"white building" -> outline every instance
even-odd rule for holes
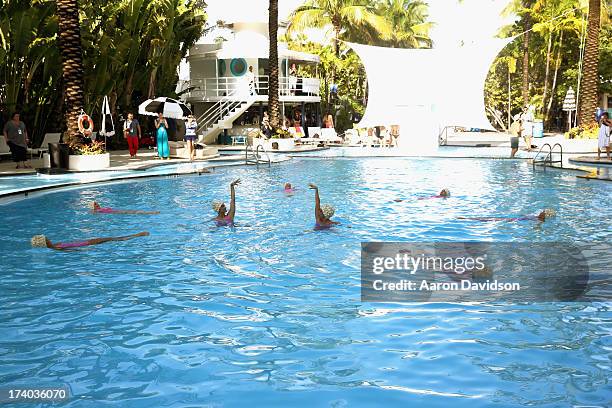
[[[227,135],[245,135],[254,129],[259,127],[263,113],[267,109],[269,84],[269,43],[268,24],[260,22],[235,22],[227,26],[231,31],[230,38],[226,41],[210,44],[200,43],[191,48],[187,59],[189,66],[189,79],[182,82],[182,88],[189,90],[182,95],[182,99],[191,104],[199,126],[198,134],[204,134],[206,143],[227,142]],[[319,81],[316,74],[320,60],[318,56],[288,49],[286,43],[278,43],[279,67],[279,93],[282,117],[287,117],[291,120],[297,117],[295,111],[299,112],[303,128],[310,124],[306,121],[320,122],[320,108]],[[251,91],[249,69],[253,67],[255,90]],[[290,68],[295,64],[299,75],[290,75]],[[309,75],[302,74],[309,71]]]

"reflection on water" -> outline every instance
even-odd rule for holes
[[[92,187],[49,194],[1,207],[3,278],[0,282],[0,384],[67,383],[78,397],[65,407],[237,406],[434,406],[605,406],[609,400],[611,314],[609,303],[457,304],[388,304],[359,303],[360,241],[609,242],[609,218],[602,208],[608,208],[612,185],[582,181],[563,173],[533,173],[527,163],[505,161],[382,159],[297,160],[269,168],[234,168],[207,175]],[[151,237],[64,253],[29,248],[29,237],[40,232],[57,241],[121,234],[144,230],[151,232]],[[211,222],[211,199],[229,200],[229,181],[239,177],[244,181],[237,189],[238,204],[236,228],[217,228]],[[323,203],[333,203],[342,226],[322,232],[313,231],[313,195],[306,183],[317,182]],[[457,216],[518,216],[549,207],[557,209],[558,217],[544,223],[484,223],[456,220]],[[108,207],[162,210],[159,216],[91,215],[84,204],[93,199]],[[445,200],[415,200],[438,192],[443,186],[451,189],[452,197]],[[290,197],[280,192],[284,181],[289,181],[299,189]]]

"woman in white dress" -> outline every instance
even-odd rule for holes
[[[601,116],[600,121],[600,125],[598,137],[598,160],[600,159],[602,150],[606,150],[607,159],[609,160],[611,159],[610,150],[610,136],[612,125],[612,123],[609,119],[608,112],[604,112]]]

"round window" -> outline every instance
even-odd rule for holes
[[[247,70],[247,64],[246,60],[242,58],[237,58],[239,59],[232,59],[231,63],[230,64],[230,69],[233,76],[241,76],[245,74]]]

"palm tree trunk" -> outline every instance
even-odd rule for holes
[[[551,88],[551,97],[549,98],[544,119],[545,121],[549,118],[553,100],[553,96],[555,93],[557,83],[558,73],[562,61],[562,57],[563,37],[563,31],[561,31],[560,36],[557,53],[557,56],[555,66],[555,70],[553,76],[553,82]]]
[[[595,119],[594,115],[598,105],[598,88],[599,80],[598,76],[599,58],[599,38],[600,24],[601,0],[589,0],[589,6],[587,30],[587,37],[585,47],[583,69],[583,73],[580,86],[581,92],[578,111],[578,123],[582,126],[595,123]]]
[[[278,36],[278,0],[269,0],[269,68],[270,76],[269,81],[268,104],[270,119],[270,124],[272,128],[276,130],[280,127],[279,106],[279,72],[278,49],[277,34]]]
[[[552,29],[548,36],[548,40],[546,56],[545,71],[544,83],[544,87],[542,101],[542,110],[546,105],[546,100],[548,92],[548,85],[550,74],[550,67],[552,52],[552,41],[553,36]]]
[[[523,36],[523,62],[522,67],[523,71],[522,76],[522,92],[523,106],[526,108],[529,104],[529,48],[530,36],[531,22],[531,18],[530,14],[526,14],[524,18],[524,28],[523,26],[525,32]],[[523,7],[527,8],[531,7],[531,0],[523,0]]]
[[[58,41],[63,67],[63,88],[65,104],[65,119],[66,133],[63,141],[70,143],[79,142],[78,117],[84,105],[83,86],[84,88],[82,54],[78,5],[78,0],[56,0],[59,25],[59,36]]]

